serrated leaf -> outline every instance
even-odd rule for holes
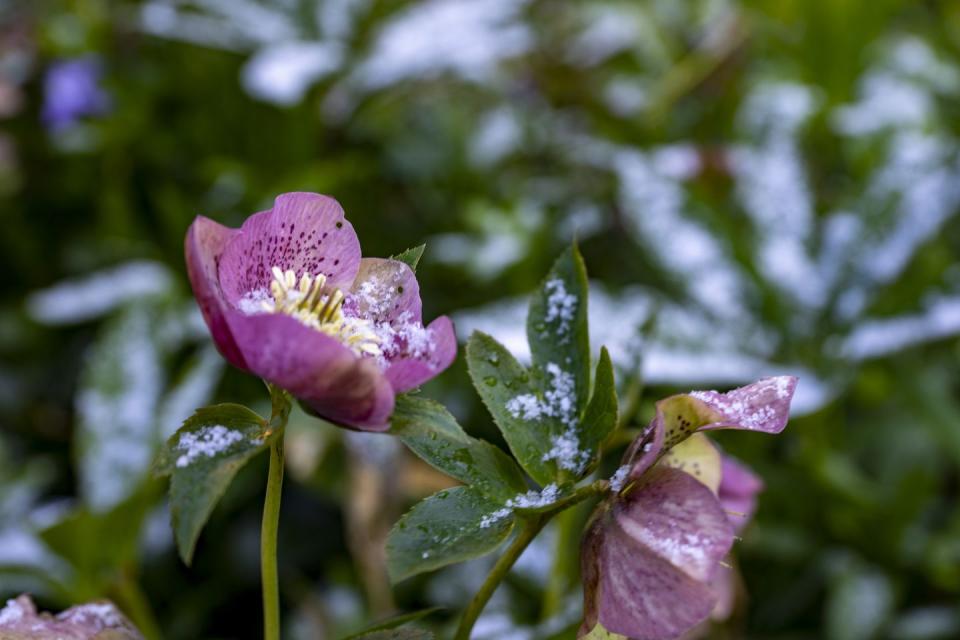
[[[618,418],[618,401],[615,384],[613,366],[607,349],[603,347],[600,352],[600,356],[596,369],[593,394],[581,420],[579,432],[581,448],[588,454],[592,461],[597,458],[601,444],[616,427]],[[589,467],[583,471],[589,472]]]
[[[448,411],[441,405],[433,401],[413,396],[403,395],[398,397],[391,423],[391,433],[397,436],[421,458],[441,471],[473,487],[488,497],[505,501],[527,490],[522,473],[512,459],[494,445],[468,436]]]
[[[586,269],[576,244],[572,244],[558,259],[531,299],[527,321],[527,335],[534,365],[544,368],[551,362],[573,375],[575,389],[577,413],[582,412],[587,403],[590,386],[590,351],[587,314],[588,284]]]
[[[391,257],[391,259],[403,262],[409,266],[415,272],[416,272],[418,264],[425,250],[426,244],[422,244],[418,246],[410,248],[396,255]]]
[[[557,474],[557,464],[543,457],[552,447],[551,439],[557,429],[552,420],[529,419],[529,414],[517,409],[519,400],[537,401],[542,395],[536,380],[501,344],[488,335],[481,332],[475,332],[468,340],[466,354],[469,374],[477,391],[501,432],[514,456],[524,469],[541,485],[546,485],[554,481]]]
[[[140,305],[128,308],[109,320],[102,328],[96,341],[87,354],[79,379],[79,387],[76,399],[77,429],[75,442],[81,495],[93,511],[105,512],[124,501],[140,484],[145,476],[155,452],[157,404],[163,387],[164,374],[152,324],[150,307]]]
[[[344,640],[357,640],[360,638],[367,638],[377,633],[395,629],[405,624],[416,621],[442,610],[442,607],[433,607],[395,616],[374,624],[361,631],[341,639]],[[403,631],[422,631],[417,629],[407,629]]]
[[[198,536],[217,502],[226,490],[236,474],[250,459],[268,447],[268,423],[258,415],[244,406],[232,404],[222,404],[198,410],[165,445],[157,461],[156,470],[159,475],[171,475],[170,490],[170,506],[174,532],[181,558],[189,566]]]
[[[414,575],[485,555],[493,551],[507,539],[514,524],[514,516],[508,509],[468,487],[457,487],[441,491],[418,503],[398,521],[390,532],[387,542],[388,570],[393,583]]]

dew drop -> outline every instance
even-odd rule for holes
[[[496,386],[497,382],[497,378],[493,376],[488,376],[484,378],[484,381],[488,386],[492,387]]]

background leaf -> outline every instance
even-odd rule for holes
[[[387,542],[388,568],[392,581],[397,582],[413,575],[485,555],[500,546],[509,535],[514,523],[514,517],[508,509],[500,512],[502,505],[485,497],[477,491],[468,487],[457,487],[441,491],[417,504],[398,521],[391,530]]]
[[[76,448],[81,493],[89,506],[96,511],[106,511],[123,501],[139,485],[151,463],[156,445],[156,414],[159,398],[163,388],[164,373],[151,321],[151,309],[142,304],[126,308],[104,325],[96,342],[87,353],[85,364],[80,376],[76,407],[78,418]]]
[[[157,462],[157,473],[171,475],[170,490],[170,507],[175,536],[181,557],[186,564],[190,564],[197,539],[212,510],[238,471],[253,457],[268,447],[267,422],[248,408],[233,404],[222,404],[198,410],[166,444]]]
[[[372,634],[383,631],[390,630],[426,617],[443,609],[440,607],[429,608],[394,616],[386,620],[376,623],[357,633],[342,639],[345,640],[356,640],[360,638],[367,638]],[[404,631],[414,631],[426,633],[416,629],[410,629]]]
[[[441,405],[433,401],[409,395],[398,396],[391,424],[391,433],[397,436],[420,457],[438,469],[463,482],[489,497],[505,501],[528,490],[523,475],[512,459],[494,445],[468,436],[457,423],[454,417]]]

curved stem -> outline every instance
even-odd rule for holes
[[[277,563],[277,539],[284,465],[283,440],[284,434],[282,428],[270,445],[270,459],[267,486],[263,512],[261,532],[261,573],[264,621],[264,640],[280,640],[280,611]]]
[[[547,515],[540,515],[526,521],[524,526],[506,552],[499,558],[483,584],[471,601],[464,613],[453,640],[469,640],[472,629],[477,619],[496,589],[525,549],[537,536],[549,519]]]

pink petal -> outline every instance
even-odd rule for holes
[[[188,275],[197,301],[217,348],[227,361],[242,370],[247,367],[225,320],[225,311],[228,306],[219,283],[218,274],[218,263],[228,243],[237,235],[238,231],[221,225],[203,216],[198,216],[191,225],[185,238],[185,255]]]
[[[407,264],[395,260],[376,258],[363,258],[351,288],[348,303],[352,314],[378,323],[415,322],[419,323],[422,319],[422,307],[417,279],[413,271]]]
[[[397,393],[401,393],[417,387],[434,377],[449,367],[455,358],[457,347],[457,340],[452,322],[447,316],[441,316],[433,321],[426,329],[432,346],[432,353],[427,358],[406,357],[392,361],[384,373]]]
[[[358,357],[336,339],[306,326],[292,317],[282,314],[263,314],[247,315],[231,309],[226,317],[252,373],[287,390],[307,404],[321,416],[334,422],[366,430],[379,431],[388,429],[388,419],[393,410],[394,393],[389,382],[372,359]]]
[[[779,376],[760,380],[752,384],[724,393],[713,391],[691,391],[690,396],[702,402],[718,415],[717,420],[699,428],[706,430],[730,428],[760,431],[768,433],[780,433],[785,427],[788,421],[790,404],[797,385],[797,378],[790,376]]]
[[[721,481],[718,491],[718,497],[730,520],[738,532],[748,524],[756,509],[757,496],[764,488],[763,481],[744,465],[729,456],[723,455],[722,460],[722,472]]]
[[[614,501],[610,510],[595,521],[585,541],[584,554],[586,584],[585,605],[588,616],[594,614],[607,630],[639,640],[666,640],[675,638],[706,618],[716,604],[716,596],[707,583],[715,576],[720,561],[733,545],[733,531],[720,504],[708,488],[688,474],[672,468],[654,468],[625,496]]]
[[[352,226],[345,218],[343,210],[336,200],[323,195],[308,193],[288,193],[276,197],[273,209],[252,215],[243,224],[238,235],[226,247],[219,265],[219,280],[228,301],[235,307],[244,295],[252,291],[268,291],[272,279],[271,268],[276,266],[283,270],[293,270],[298,277],[305,273],[326,275],[328,279],[327,287],[345,290],[352,284],[360,263],[360,245]]]

